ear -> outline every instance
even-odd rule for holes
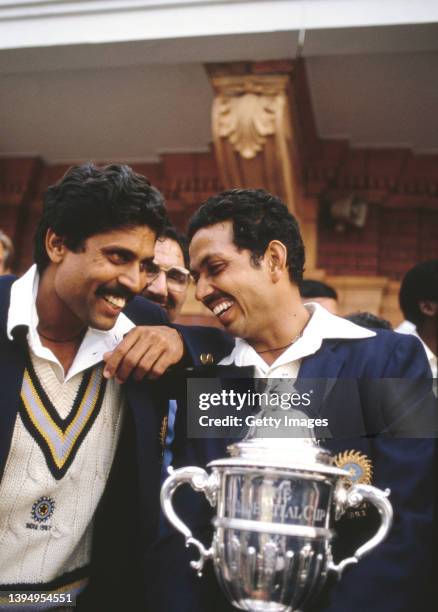
[[[45,244],[46,249],[49,259],[54,263],[61,263],[64,258],[67,249],[64,244],[63,238],[57,235],[53,230],[49,228],[46,233]]]
[[[266,249],[264,257],[268,267],[269,272],[273,281],[274,282],[278,282],[283,275],[285,270],[287,270],[287,250],[284,244],[277,240],[272,240]]]
[[[422,300],[418,302],[418,304],[419,308],[423,315],[424,315],[428,317],[433,317],[437,315],[438,313],[438,303],[430,300]]]

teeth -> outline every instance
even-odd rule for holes
[[[122,297],[110,295],[107,295],[103,298],[107,301],[112,305],[118,308],[124,308],[126,304],[126,299]]]
[[[233,304],[233,302],[229,301],[224,301],[219,304],[213,308],[213,313],[217,316],[223,312],[229,309]]]

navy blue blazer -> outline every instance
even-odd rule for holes
[[[90,587],[82,598],[78,609],[94,612],[125,609],[146,611],[141,587],[142,575],[141,564],[145,551],[156,538],[159,522],[159,496],[164,418],[167,414],[168,396],[159,385],[145,380],[140,383],[129,381],[125,385],[128,410],[108,482],[96,514]],[[0,481],[7,460],[17,413],[27,351],[23,336],[24,330],[17,330],[13,340],[7,339],[6,328],[11,285],[15,278],[11,276],[0,277],[0,379],[2,383],[0,397]],[[186,349],[185,365],[200,365],[200,354],[209,352],[216,362],[230,352],[233,342],[217,329],[198,327],[181,327]],[[125,314],[137,325],[165,325],[169,322],[164,310],[143,298],[136,298],[125,308]],[[156,612],[156,607],[149,611]]]
[[[422,438],[402,439],[379,435],[392,420],[397,420],[397,405],[403,394],[410,393],[409,384],[397,384],[396,379],[422,379],[426,385],[412,385],[413,392],[422,394],[430,388],[426,380],[430,374],[423,348],[416,338],[379,330],[375,337],[357,340],[326,340],[316,354],[303,359],[297,383],[305,386],[307,379],[328,379],[323,390],[325,401],[321,403],[321,416],[328,417],[333,438],[325,440],[323,445],[335,453],[347,450],[357,450],[371,459],[373,466],[373,484],[382,489],[390,488],[395,517],[390,535],[376,550],[353,567],[348,568],[339,583],[330,582],[312,609],[316,612],[409,612],[415,608],[428,611],[427,595],[431,580],[433,551],[436,546],[433,533],[434,491],[436,486],[435,467],[435,440]],[[167,536],[157,543],[149,561],[152,606],[161,612],[232,612],[233,608],[227,603],[217,584],[210,567],[201,580],[189,566],[189,559],[197,556],[196,551],[185,549],[182,536],[169,529]],[[210,461],[226,455],[225,448],[229,441],[216,439],[186,439],[186,417],[181,412],[177,417],[174,453],[176,467],[193,464],[204,467]],[[334,545],[334,557],[338,560],[350,554],[376,531],[379,517],[373,507],[368,507],[362,516],[354,517],[348,512],[336,525],[338,535]],[[199,538],[210,546],[212,536],[210,524],[212,512],[202,496],[185,487],[175,493],[176,510]],[[355,385],[356,395],[351,402],[339,402],[339,389],[347,380],[359,379]],[[376,388],[376,379],[387,379],[393,402],[386,401],[381,406],[381,390]]]

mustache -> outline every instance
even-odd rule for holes
[[[234,301],[234,298],[228,294],[227,294],[223,292],[215,291],[214,293],[205,297],[202,301],[204,305],[210,308],[210,305],[216,301],[220,299],[229,299]]]
[[[132,292],[118,284],[116,285],[104,285],[99,287],[96,291],[96,295],[100,296],[104,296],[106,294],[110,294],[124,299],[128,302],[132,300],[136,295]]]

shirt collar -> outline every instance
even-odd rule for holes
[[[411,321],[405,320],[394,330],[398,333],[414,335],[419,339],[423,346],[425,350],[428,361],[432,371],[433,378],[437,378],[438,374],[438,357],[432,351],[429,347],[423,340],[418,333],[416,326]]]
[[[30,328],[37,325],[37,321],[32,322],[37,317],[35,303],[38,284],[38,275],[35,263],[24,275],[13,283],[11,287],[10,302],[7,320],[7,336],[12,340],[12,333],[17,326],[24,326]]]
[[[12,340],[12,333],[17,326],[24,326],[28,328],[28,344],[36,355],[60,365],[58,360],[49,348],[42,346],[37,330],[38,322],[38,316],[36,308],[36,298],[38,290],[39,277],[35,263],[24,275],[13,283],[11,289],[10,303],[7,321],[7,335]],[[105,352],[113,350],[122,339],[124,335],[135,326],[125,314],[121,313],[112,329],[107,331],[102,331],[89,327],[86,333],[66,378],[70,378],[79,372],[100,362]]]
[[[436,378],[437,376],[437,361],[438,363],[437,357],[423,340],[418,333],[416,328],[410,333],[415,336],[419,339],[423,346],[428,360],[431,368],[433,377]]]
[[[311,302],[304,305],[310,314],[310,318],[300,338],[284,351],[272,365],[268,366],[258,353],[243,339],[237,337],[234,351],[220,363],[227,365],[233,363],[238,366],[255,365],[265,371],[297,360],[317,352],[325,339],[333,339],[352,340],[372,337],[376,335],[373,331],[359,326],[347,320],[332,314],[319,304]]]

